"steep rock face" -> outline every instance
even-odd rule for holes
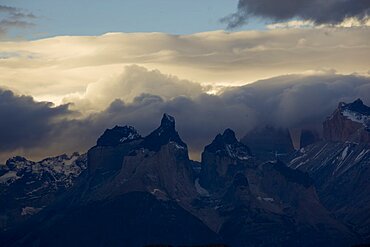
[[[274,159],[276,155],[284,155],[293,151],[294,151],[294,148],[290,134],[288,130],[275,128],[273,127],[267,126],[262,128],[258,128],[249,132],[246,136],[242,138],[241,142],[247,145],[251,149],[252,153],[258,157],[259,159],[267,161],[267,160]]]
[[[340,103],[338,107],[334,112],[324,123],[324,136],[326,140],[305,147],[291,155],[288,160],[290,167],[304,171],[309,173],[314,180],[321,202],[339,219],[347,224],[362,237],[364,242],[370,242],[370,196],[368,192],[370,189],[370,163],[369,124],[370,108],[364,105],[362,101],[359,99],[350,104]]]
[[[123,132],[127,135],[128,131],[118,131],[118,137],[115,137],[116,131],[107,131],[99,140],[98,145],[89,150],[88,157],[89,171],[74,188],[73,192],[64,195],[59,201],[37,216],[31,219],[31,226],[37,225],[36,230],[31,230],[27,224],[16,231],[8,233],[4,238],[7,244],[11,245],[14,239],[18,239],[17,244],[24,245],[31,245],[39,243],[45,243],[49,246],[67,246],[80,245],[99,246],[103,245],[116,246],[141,246],[154,243],[175,244],[201,244],[217,242],[216,233],[212,232],[207,225],[193,215],[191,203],[198,194],[195,187],[194,174],[192,168],[194,164],[189,160],[187,147],[176,131],[174,118],[166,114],[162,118],[160,126],[145,138],[133,138],[120,142]],[[67,237],[58,238],[60,230]],[[109,138],[104,137],[108,132]]]
[[[321,202],[340,219],[348,224],[354,230],[362,236],[365,242],[370,242],[370,193],[370,148],[369,144],[362,143],[338,142],[327,142],[324,141],[308,146],[296,152],[290,159],[289,167],[301,170],[309,173],[315,182]]]
[[[251,154],[248,147],[237,140],[233,131],[229,129],[218,135],[204,150],[201,164],[189,160],[187,147],[176,131],[174,119],[165,113],[159,127],[146,137],[130,138],[120,141],[123,137],[127,137],[133,129],[129,128],[125,131],[119,127],[105,133],[96,146],[89,150],[88,171],[79,176],[79,180],[69,191],[60,196],[58,200],[15,229],[0,237],[0,246],[82,246],[140,246],[159,243],[178,245],[208,244],[214,242],[226,243],[233,247],[256,246],[315,246],[334,245],[347,246],[356,242],[356,238],[344,225],[332,218],[328,211],[319,202],[310,177],[304,172],[287,167],[281,161],[265,162],[257,161]]]
[[[192,165],[188,157],[187,145],[182,141],[175,128],[175,122],[174,118],[166,114],[164,114],[159,127],[144,138],[130,140],[117,146],[104,147],[103,151],[98,146],[89,151],[89,166],[98,167],[114,172],[108,181],[104,180],[104,184],[97,188],[94,187],[93,195],[100,199],[106,197],[115,196],[133,191],[145,191],[153,194],[162,199],[178,199],[183,198],[182,202],[189,201],[196,194],[194,186],[194,179]]]
[[[118,170],[122,167],[123,157],[126,155],[142,141],[142,138],[138,132],[134,127],[130,126],[126,126],[122,127],[117,126],[112,129],[107,129],[104,133],[97,141],[97,145],[90,149],[88,152],[89,173],[92,174],[97,173],[95,174],[100,175],[107,176],[113,172]]]
[[[325,140],[330,141],[337,141],[341,142],[350,141],[364,143],[370,143],[370,108],[363,104],[363,102],[359,99],[352,103],[348,104],[341,102],[338,107],[334,112],[323,124],[323,130]]]
[[[226,242],[232,246],[269,246],[273,245],[296,246],[321,246],[337,244],[339,238],[343,247],[356,241],[356,237],[344,226],[339,222],[332,218],[327,210],[320,204],[311,181],[307,174],[295,171],[287,167],[282,163],[278,161],[265,163],[256,169],[247,169],[244,175],[247,179],[248,183],[244,183],[242,187],[235,191],[233,201],[230,205],[226,202],[220,209],[225,218],[225,221],[220,231]],[[239,178],[238,181],[244,181]]]
[[[55,201],[56,197],[64,192],[69,190],[74,184],[79,175],[86,169],[87,164],[86,159],[86,155],[81,155],[75,153],[70,156],[64,155],[45,159],[38,162],[34,162],[21,157],[15,157],[8,160],[5,166],[0,167],[0,229],[5,230],[12,227],[17,224],[36,214]]]
[[[141,148],[147,149],[151,151],[159,151],[162,146],[167,144],[171,142],[177,144],[178,148],[180,148],[187,149],[187,145],[182,141],[178,133],[175,128],[175,119],[171,116],[167,114],[164,114],[162,118],[160,126],[154,131],[144,138],[144,140],[141,144]]]
[[[249,148],[245,145],[237,140],[234,132],[230,129],[226,129],[223,134],[218,134],[212,142],[212,143],[205,147],[204,151],[202,154],[202,167],[200,177],[200,182],[202,186],[213,192],[226,187],[231,183],[234,176],[238,171],[245,171],[246,166],[254,164]]]
[[[343,246],[356,241],[356,237],[343,225],[331,217],[329,213],[320,203],[316,195],[313,183],[308,174],[290,168],[281,162],[268,162],[260,165],[250,156],[249,149],[243,144],[237,141],[233,132],[227,129],[222,135],[218,135],[212,143],[206,147],[202,155],[202,167],[200,179],[200,184],[203,191],[203,199],[196,206],[204,209],[209,208],[214,208],[222,222],[218,232],[229,246],[269,246],[274,245],[295,246],[313,246],[332,245],[341,239]],[[245,158],[241,159],[238,155],[231,155],[227,148],[230,143],[242,150]]]

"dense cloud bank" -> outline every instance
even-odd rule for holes
[[[340,75],[328,72],[316,75],[289,75],[267,79],[240,87],[226,88],[220,95],[210,95],[204,93],[196,86],[193,93],[186,94],[187,90],[183,91],[179,90],[179,94],[168,92],[177,92],[171,89],[178,86],[179,79],[162,74],[158,71],[148,71],[139,67],[133,67],[126,71],[126,75],[118,78],[131,78],[130,73],[134,73],[138,78],[146,78],[154,72],[156,80],[161,80],[162,91],[154,87],[150,87],[144,83],[138,83],[145,93],[132,96],[132,100],[124,100],[128,92],[116,84],[116,90],[105,92],[103,101],[108,103],[106,108],[83,117],[72,119],[74,112],[68,110],[66,105],[54,108],[50,103],[40,102],[35,102],[31,97],[17,96],[8,91],[0,91],[0,111],[1,119],[7,119],[1,122],[0,143],[2,158],[21,150],[26,155],[39,158],[43,156],[65,152],[85,151],[94,144],[97,138],[106,128],[110,128],[116,125],[134,125],[144,135],[158,126],[162,114],[166,112],[176,117],[178,130],[183,138],[189,145],[192,153],[197,153],[218,133],[228,127],[235,129],[240,138],[255,127],[267,125],[290,128],[297,128],[311,126],[320,126],[322,122],[336,107],[339,101],[351,101],[357,98],[362,98],[366,104],[370,104],[370,77],[351,75]],[[123,83],[128,88],[135,88],[137,80],[117,80],[114,84]],[[182,87],[186,89],[195,87],[191,81],[181,81]]]
[[[0,90],[0,152],[5,152],[26,149],[32,149],[38,147],[47,149],[51,138],[54,132],[63,119],[71,115],[71,113],[68,109],[68,105],[62,105],[55,108],[52,103],[44,102],[35,102],[32,97],[26,96],[18,96],[8,90]]]
[[[128,103],[136,101],[146,94],[159,95],[161,99],[168,100],[178,96],[183,96],[188,98],[192,98],[204,92],[207,88],[203,87],[198,83],[192,82],[188,80],[181,80],[175,76],[163,74],[158,70],[151,70],[136,65],[126,66],[123,72],[115,76],[108,77],[89,84],[83,94],[73,94],[64,98],[63,101],[67,103],[72,102],[74,103],[74,108],[81,111],[87,111],[102,110],[108,106],[112,101],[112,99],[120,99]]]
[[[29,41],[0,42],[0,85],[25,94],[34,96],[37,100],[50,100],[56,103],[67,94],[83,93],[87,86],[98,81],[114,84],[110,77],[116,75],[122,74],[122,70],[126,65],[136,64],[151,69],[157,69],[166,74],[170,74],[196,82],[200,82],[207,85],[239,85],[267,78],[288,74],[298,74],[313,70],[321,70],[334,69],[340,74],[359,73],[366,74],[370,67],[370,46],[369,42],[370,28],[279,29],[260,31],[225,32],[221,31],[201,33],[186,35],[173,35],[162,33],[113,33],[97,36],[67,36]],[[92,84],[90,88],[94,91]],[[127,77],[124,73],[122,77]]]
[[[370,11],[370,1],[366,0],[284,0],[239,0],[237,12],[224,19],[224,21],[228,23],[228,28],[234,28],[245,24],[250,17],[259,17],[271,19],[275,21],[282,21],[297,18],[312,21],[317,24],[336,24],[342,22],[347,18],[354,18],[365,21],[369,17]]]

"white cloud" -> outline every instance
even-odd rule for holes
[[[370,27],[370,17],[367,16],[361,19],[355,17],[351,17],[345,18],[342,22],[333,24],[317,24],[314,22],[310,20],[292,20],[284,22],[280,22],[269,24],[266,27],[269,29],[281,29],[302,28],[346,28],[363,27],[365,28]]]
[[[262,79],[280,75],[301,73],[311,70],[333,69],[342,74],[360,73],[366,74],[370,65],[370,45],[368,41],[370,37],[370,27],[360,28],[308,28],[280,29],[261,31],[248,31],[229,33],[221,31],[184,35],[172,35],[160,33],[112,33],[100,36],[67,36],[31,41],[0,42],[0,54],[6,54],[0,58],[0,85],[22,93],[33,95],[37,99],[50,100],[58,103],[68,94],[82,95],[86,92],[86,88],[92,88],[103,81],[107,81],[121,73],[125,66],[135,64],[142,66],[148,69],[159,69],[162,73],[174,75],[192,81],[200,82],[205,85],[240,85]]]
[[[74,108],[81,110],[87,111],[102,110],[109,106],[112,101],[116,99],[120,99],[127,103],[132,103],[134,99],[143,94],[158,95],[164,100],[169,100],[176,97],[183,96],[189,98],[195,97],[203,93],[204,89],[200,84],[186,80],[181,80],[174,76],[170,75],[165,75],[157,70],[147,70],[146,68],[135,65],[125,66],[123,73],[103,79],[88,85],[86,91],[82,94],[73,94],[63,98],[63,103],[74,102]]]
[[[292,20],[290,21],[284,22],[280,22],[269,24],[266,27],[269,29],[279,29],[296,28],[311,28],[315,27],[315,23],[313,21],[305,20]]]

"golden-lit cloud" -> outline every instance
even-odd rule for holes
[[[110,33],[99,36],[63,36],[31,41],[18,41],[0,42],[0,86],[22,93],[31,95],[38,99],[47,100],[59,103],[69,95],[85,95],[97,82],[119,77],[123,72],[126,65],[137,64],[151,70],[158,69],[163,73],[176,76],[181,79],[198,82],[204,85],[239,85],[274,76],[311,71],[334,70],[341,74],[349,74],[353,73],[366,74],[370,67],[370,27],[356,27],[354,28],[308,28],[278,29],[262,31],[248,31],[228,33],[223,31],[200,33],[188,35],[172,35],[161,33]]]

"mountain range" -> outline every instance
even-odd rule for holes
[[[177,132],[175,120],[171,115],[163,114],[159,127],[144,137],[132,126],[117,126],[104,132],[93,147],[85,154],[63,155],[35,162],[19,157],[10,158],[0,169],[0,246],[147,246],[151,245],[192,246],[219,244],[238,247],[253,246],[347,246],[370,243],[370,109],[359,99],[350,104],[339,103],[338,108],[323,122],[323,137],[309,130],[302,130],[300,148],[295,150],[288,130],[262,126],[250,132],[239,141],[233,130],[227,129],[216,135],[212,142],[204,147],[200,162],[190,160],[187,145]]]

